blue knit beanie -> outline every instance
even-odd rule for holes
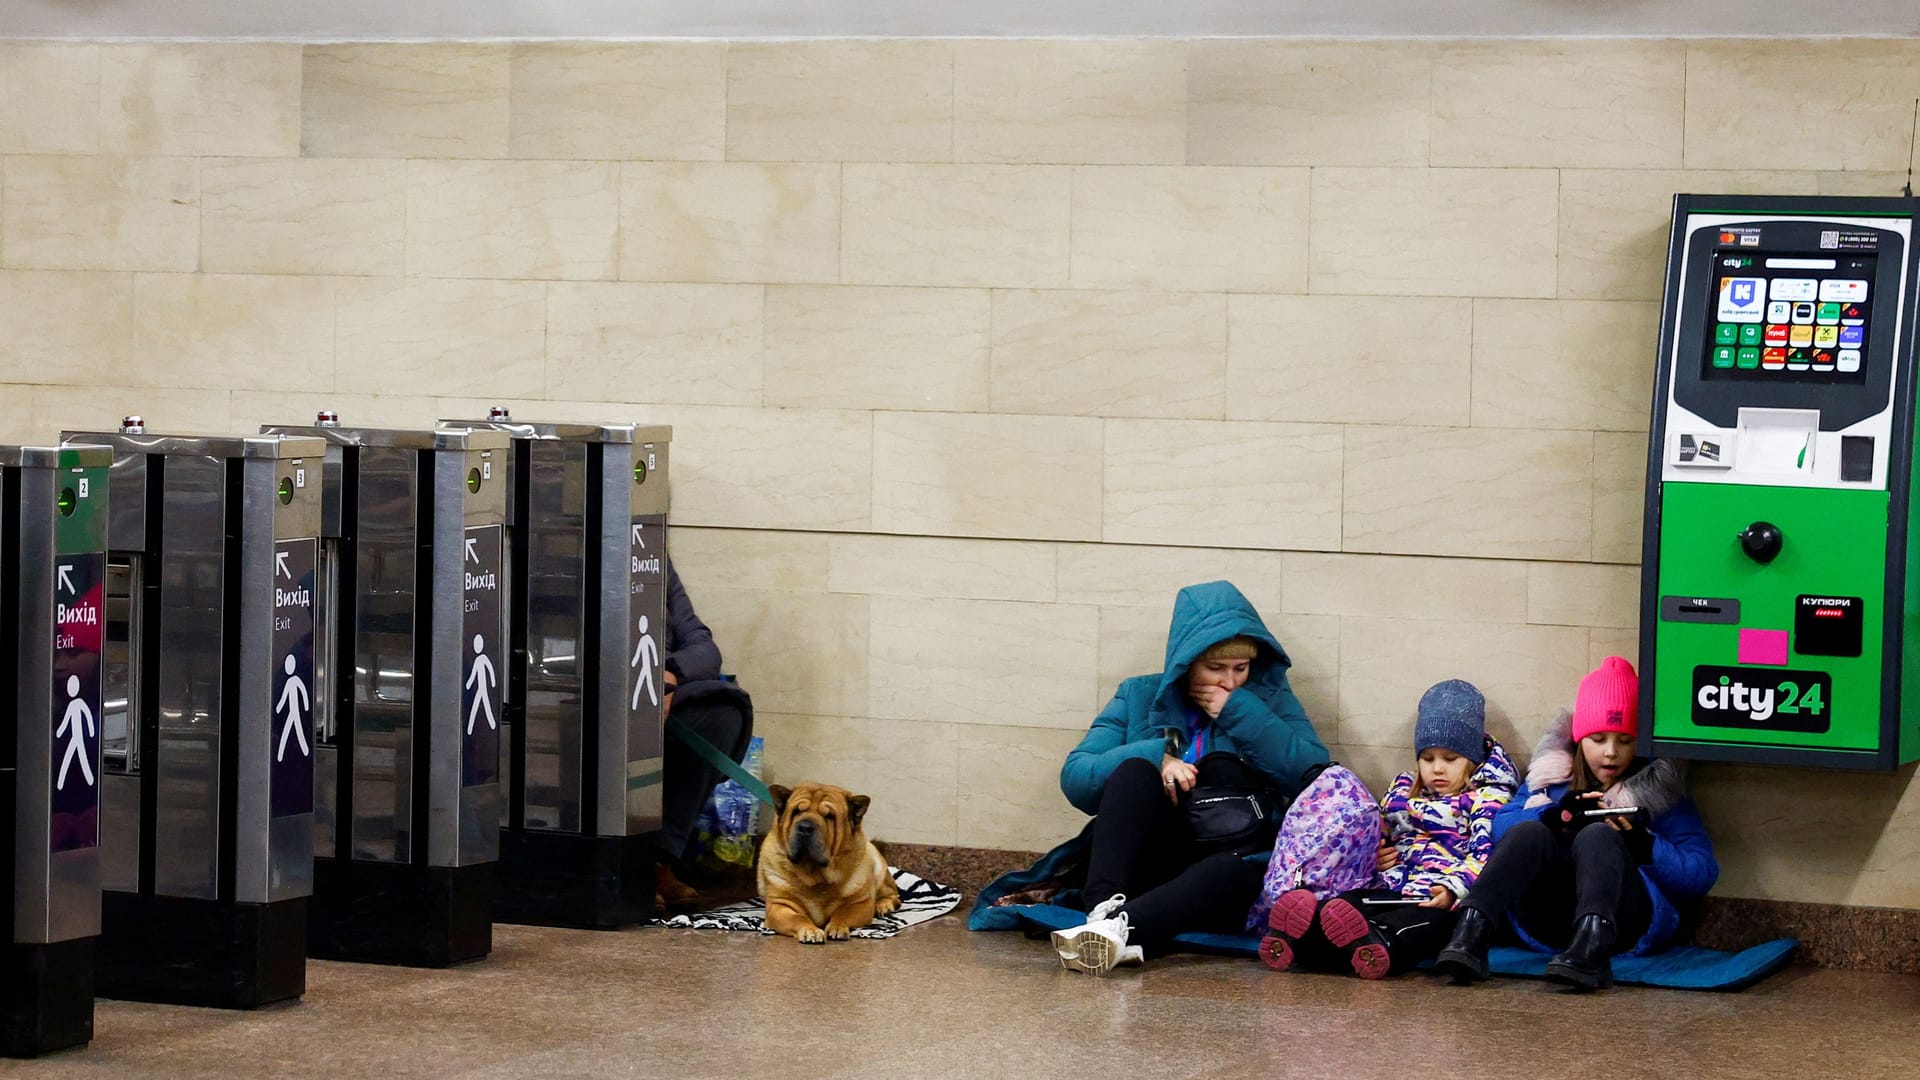
[[[1483,694],[1467,681],[1452,679],[1435,684],[1424,693],[1418,705],[1414,745],[1416,754],[1438,747],[1454,752],[1478,765],[1485,760],[1485,700]]]

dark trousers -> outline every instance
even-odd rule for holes
[[[1603,823],[1590,824],[1567,839],[1536,819],[1514,825],[1503,835],[1465,903],[1495,918],[1511,911],[1531,936],[1552,947],[1562,947],[1571,941],[1575,922],[1587,915],[1598,915],[1615,925],[1615,952],[1630,951],[1650,927],[1653,903],[1623,836]]]
[[[1130,940],[1150,956],[1165,952],[1173,936],[1186,931],[1240,933],[1262,883],[1265,868],[1233,852],[1208,853],[1193,841],[1183,806],[1170,801],[1157,766],[1145,759],[1130,759],[1117,768],[1102,790],[1098,811],[1091,828],[1091,848],[1084,897],[1088,908],[1118,893],[1129,897],[1124,908],[1133,931]],[[1260,775],[1235,759],[1210,756],[1204,763],[1200,784],[1259,786],[1266,782]]]
[[[669,733],[665,741],[663,766],[662,827],[658,835],[658,850],[666,859],[682,858],[697,819],[723,774],[684,743]],[[744,760],[752,734],[751,722],[736,702],[724,698],[709,698],[673,708],[671,715],[735,761]]]
[[[1392,890],[1352,890],[1339,897],[1354,905],[1385,938],[1389,949],[1389,974],[1400,974],[1437,955],[1449,941],[1457,916],[1454,910],[1421,907],[1417,905],[1366,905],[1365,899],[1399,899],[1403,895]]]
[[[1456,911],[1424,908],[1414,905],[1366,905],[1366,899],[1397,899],[1403,895],[1390,889],[1357,889],[1341,893],[1338,898],[1352,904],[1385,939],[1389,950],[1389,974],[1400,974],[1437,955],[1450,938],[1457,916]],[[1351,970],[1350,950],[1334,948],[1317,920],[1306,936],[1294,943],[1296,963],[1310,971],[1347,972]]]

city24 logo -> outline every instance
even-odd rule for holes
[[[1822,734],[1830,729],[1832,685],[1829,673],[1753,667],[1698,666],[1693,669],[1691,692],[1693,722],[1696,726]]]

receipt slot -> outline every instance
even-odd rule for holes
[[[507,473],[512,586],[507,744],[510,784],[494,907],[498,920],[605,930],[640,921],[650,915],[654,887],[651,833],[660,828],[666,599],[667,465],[671,428],[618,424],[524,423],[496,408],[487,421],[442,421],[502,431],[514,439]]]
[[[1887,770],[1920,757],[1920,549],[1914,545],[1914,199],[1788,198],[1683,195],[1676,198],[1650,442],[1642,579],[1642,713],[1652,717],[1653,751],[1664,757]]]
[[[0,903],[0,1053],[23,1058],[87,1043],[92,1038],[95,952],[100,928],[100,826],[99,817],[101,666],[110,450],[104,447],[0,447],[0,866],[7,874]]]
[[[315,710],[327,692],[315,667],[313,623],[322,613],[310,566],[319,528],[321,443],[306,439],[148,434],[133,416],[116,432],[62,434],[64,442],[102,444],[113,449],[102,643],[101,843],[103,923],[96,968],[100,996],[243,1009],[300,996],[304,989],[306,920],[313,879],[313,750]]]
[[[323,440],[326,482],[320,578],[338,614],[325,645],[337,692],[328,726],[318,736],[315,897],[309,925],[309,951],[314,957],[432,967],[482,958],[490,951],[493,878],[504,806],[499,757],[506,665],[504,531],[506,434],[453,428],[385,429],[341,427],[329,412],[313,427],[268,427],[268,431]]]

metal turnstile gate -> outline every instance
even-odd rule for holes
[[[108,500],[107,469],[113,454],[104,447],[20,447],[0,446],[0,868],[6,874],[0,897],[0,1054],[25,1057],[87,1043],[92,1038],[95,952],[100,926],[100,840],[99,805],[102,630]]]
[[[243,1009],[299,996],[304,991],[306,921],[313,880],[313,737],[329,692],[313,646],[325,618],[324,599],[315,589],[323,444],[311,439],[155,435],[131,416],[117,433],[63,433],[63,441],[104,444],[113,450],[103,626],[102,932],[96,973],[101,996]]]
[[[322,586],[338,607],[338,628],[326,644],[340,676],[332,721],[318,740],[318,811],[315,824],[316,882],[308,949],[316,957],[437,967],[484,957],[491,949],[492,880],[504,803],[500,772],[500,734],[506,666],[504,532],[506,435],[457,429],[371,429],[342,427],[327,413],[313,428],[271,427],[268,431],[324,439],[326,470]]]
[[[608,929],[644,920],[652,909],[654,857],[648,834],[660,827],[666,602],[667,465],[671,428],[618,424],[519,423],[497,408],[487,421],[448,420],[442,423],[498,430],[513,436],[507,499],[512,590],[507,719],[508,805],[494,899],[495,918],[507,922]]]

